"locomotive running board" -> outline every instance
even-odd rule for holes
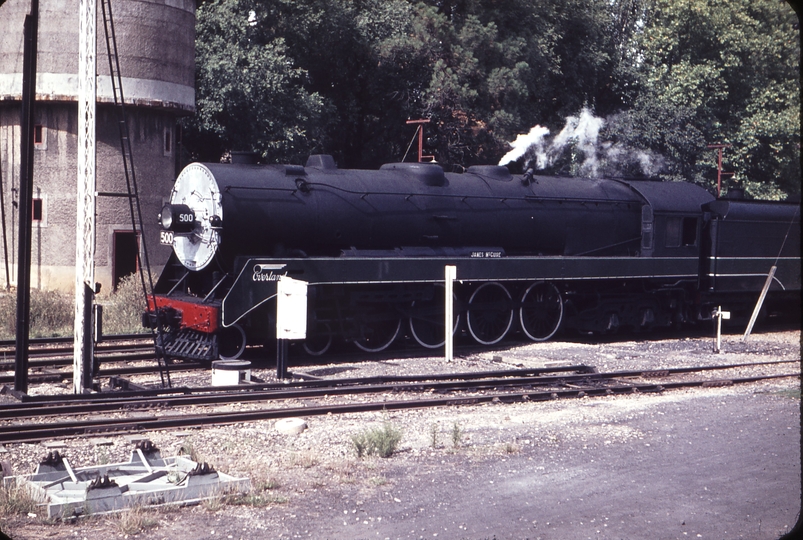
[[[277,282],[283,275],[305,281],[309,284],[342,285],[403,283],[443,283],[445,265],[457,265],[457,279],[463,281],[555,281],[633,279],[687,280],[698,281],[699,257],[609,257],[523,256],[487,257],[483,256],[458,258],[440,257],[400,258],[343,258],[263,259],[259,258],[247,259],[221,305],[222,326],[228,327],[277,294]]]

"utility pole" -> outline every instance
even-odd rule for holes
[[[418,138],[418,162],[423,162],[425,158],[429,161],[434,161],[435,156],[429,155],[423,155],[423,125],[431,121],[428,119],[419,119],[415,120],[407,120],[405,124],[417,124],[418,126],[417,130]]]
[[[721,190],[721,181],[723,175],[734,175],[734,172],[722,172],[722,162],[723,148],[730,147],[730,144],[709,144],[706,148],[713,149],[717,149],[718,153],[718,161],[717,184],[717,198],[721,197],[720,196]]]
[[[30,320],[30,282],[33,190],[33,157],[34,107],[36,87],[36,72],[38,24],[38,0],[31,0],[31,13],[25,17],[24,28],[23,74],[21,118],[20,186],[18,263],[17,272],[17,318],[15,364],[15,391],[27,394],[28,384],[28,355]]]
[[[91,308],[94,291],[96,155],[95,119],[96,103],[96,37],[97,5],[96,0],[80,0],[79,5],[78,145],[77,184],[76,202],[77,206],[76,234],[74,354],[74,366],[73,381],[75,394],[83,393],[91,388],[94,345],[92,337]]]

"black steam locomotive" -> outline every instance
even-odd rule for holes
[[[607,333],[622,327],[646,329],[708,319],[718,304],[736,314],[750,314],[772,266],[777,268],[765,304],[765,313],[800,299],[800,225],[798,204],[715,198],[702,188],[689,183],[567,178],[515,174],[500,166],[471,166],[463,174],[447,173],[436,163],[389,163],[376,170],[340,170],[329,155],[314,155],[304,165],[190,164],[181,172],[161,216],[161,241],[174,250],[150,297],[145,323],[163,328],[162,345],[169,356],[196,359],[239,357],[246,344],[268,343],[275,339],[277,282],[284,276],[308,282],[307,338],[302,344],[309,354],[324,354],[335,340],[351,342],[364,351],[382,351],[402,336],[431,349],[444,343],[444,267],[456,266],[454,327],[450,330],[489,346],[516,332],[533,341],[546,341],[562,329]]]

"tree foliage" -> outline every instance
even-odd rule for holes
[[[602,134],[610,143],[661,155],[663,180],[690,180],[713,189],[716,177],[716,154],[707,144],[725,143],[724,169],[737,172],[730,183],[757,197],[776,198],[800,193],[800,131],[799,28],[795,14],[785,3],[774,0],[210,0],[199,3],[197,14],[197,114],[187,122],[185,140],[195,156],[213,160],[230,150],[258,151],[266,162],[302,162],[309,153],[331,153],[342,167],[373,167],[403,158],[415,128],[404,121],[428,117],[426,150],[447,168],[456,169],[478,163],[494,163],[510,149],[509,142],[538,123],[558,132],[566,118],[588,108],[606,119]]]
[[[610,131],[632,144],[659,151],[667,161],[662,176],[667,179],[693,181],[712,188],[716,182],[716,150],[707,148],[707,144],[728,144],[723,153],[723,169],[737,173],[728,183],[761,198],[780,198],[784,194],[800,193],[800,125],[799,34],[796,15],[784,3],[766,0],[689,0],[682,2],[660,0],[643,11],[644,29],[633,36],[633,42],[625,58],[635,88],[632,106],[624,110]]]

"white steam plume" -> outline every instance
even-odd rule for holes
[[[599,140],[599,133],[607,120],[595,116],[588,108],[583,108],[578,116],[568,116],[562,130],[549,141],[549,129],[538,125],[532,128],[528,134],[519,136],[511,145],[512,149],[500,160],[499,164],[504,165],[525,157],[525,169],[531,167],[538,170],[551,168],[568,149],[572,149],[573,153],[570,157],[572,174],[576,176],[595,177],[601,174],[618,175],[626,168],[639,169],[643,175],[652,176],[661,170],[663,159],[649,151],[630,148],[623,144]]]
[[[518,135],[515,141],[510,144],[512,148],[508,153],[503,156],[498,165],[505,165],[522,157],[531,147],[541,145],[544,137],[549,133],[548,128],[537,125],[532,128],[528,134],[522,134]]]

